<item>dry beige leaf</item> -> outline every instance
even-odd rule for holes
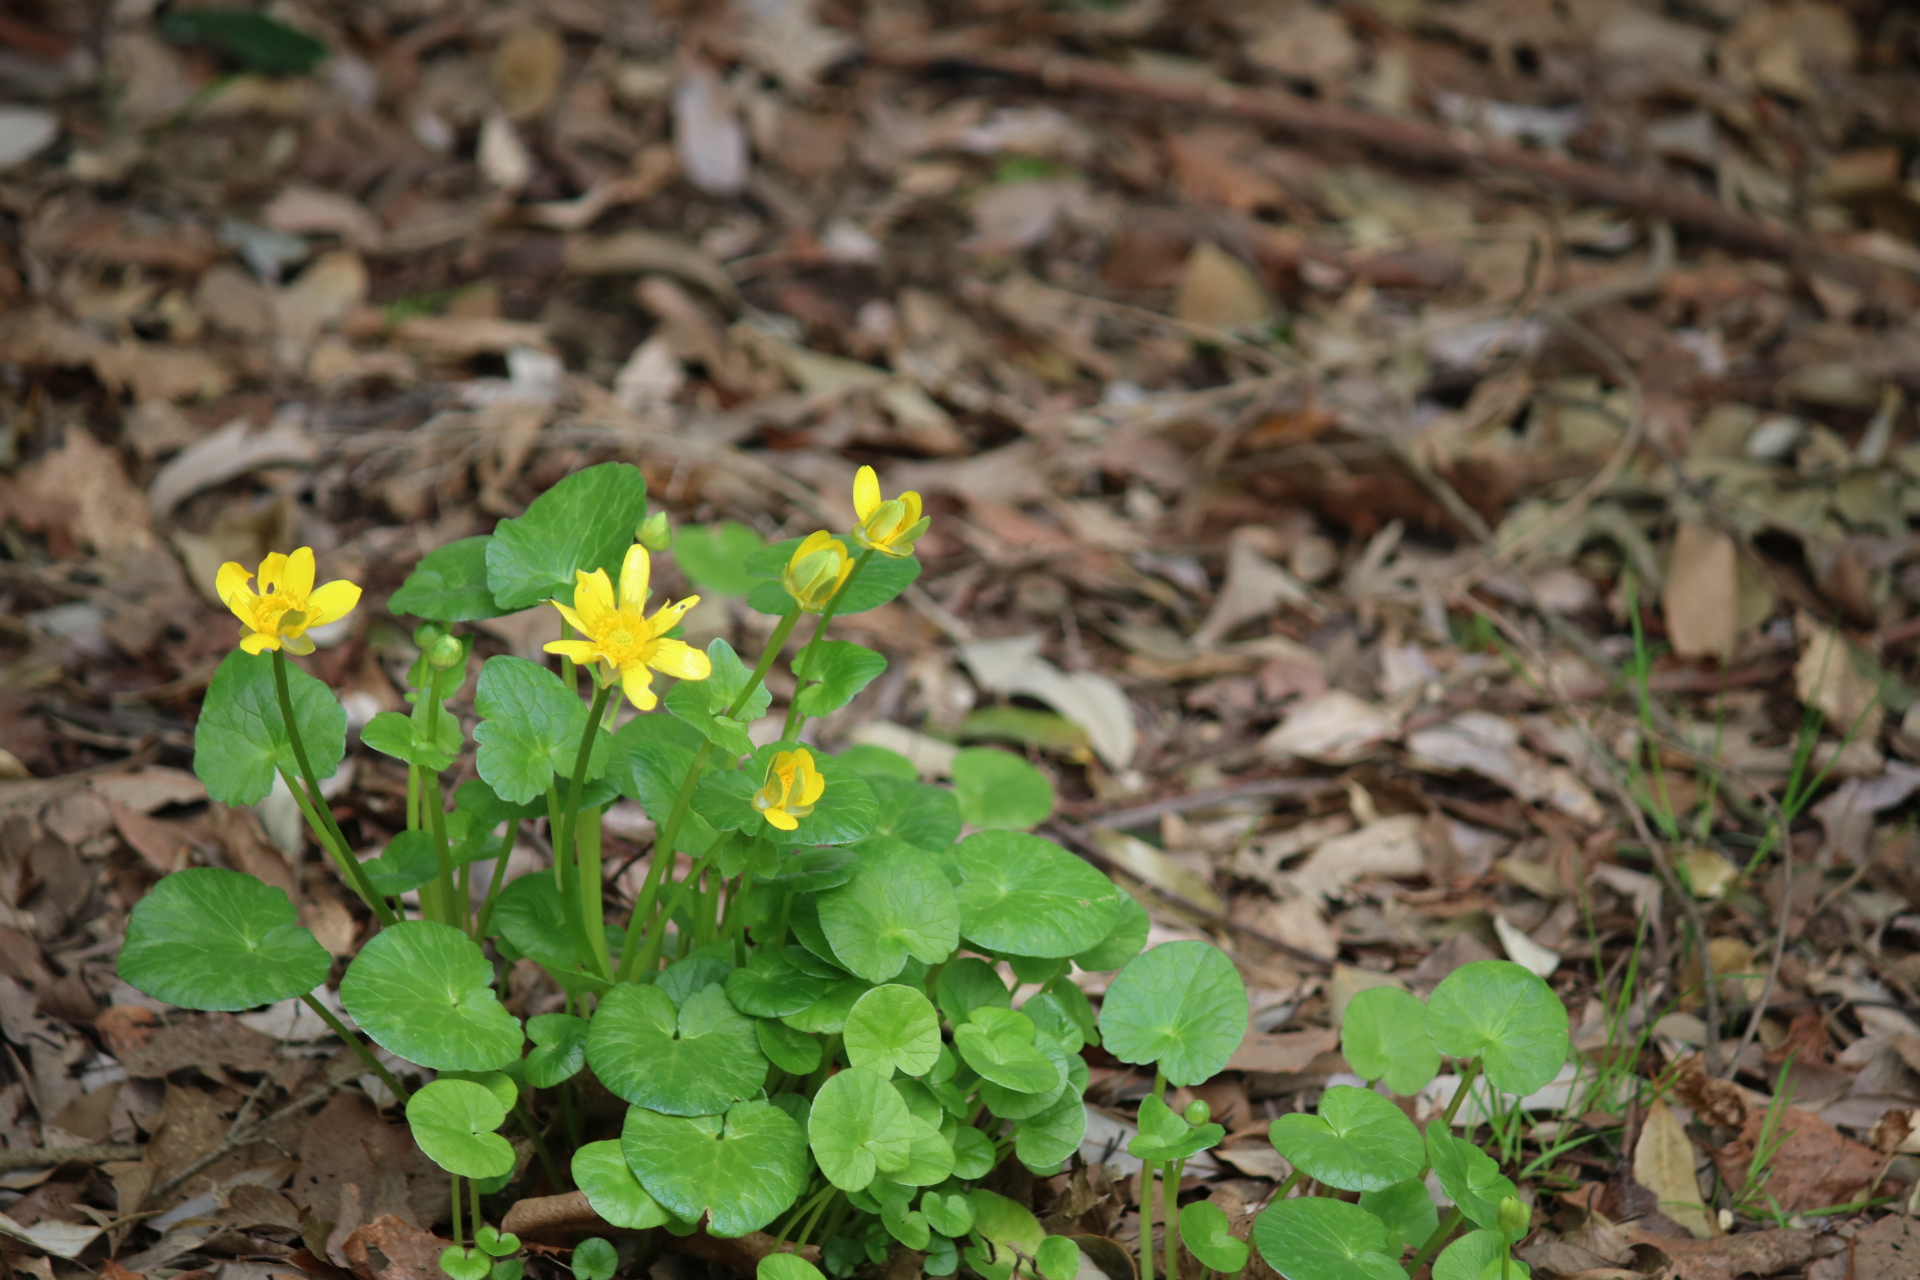
[[[1201,241],[1193,247],[1183,266],[1174,309],[1175,315],[1185,322],[1228,330],[1262,322],[1271,315],[1272,307],[1262,287],[1242,262],[1209,241]]]
[[[1284,77],[1319,82],[1334,81],[1351,70],[1361,50],[1347,27],[1346,19],[1337,11],[1302,3],[1283,11],[1246,49],[1247,56],[1257,65]]]
[[[1677,529],[1662,604],[1674,650],[1682,658],[1716,657],[1727,660],[1737,638],[1740,614],[1736,548],[1731,538],[1720,530],[1701,524],[1683,521]]]
[[[506,116],[513,121],[525,120],[546,110],[554,99],[565,64],[565,47],[558,33],[545,25],[525,25],[509,33],[496,49],[491,66],[491,76],[496,96]]]
[[[1664,1100],[1656,1100],[1647,1112],[1633,1158],[1633,1178],[1657,1196],[1660,1211],[1701,1240],[1715,1233],[1700,1193],[1693,1144],[1680,1121]]]
[[[117,453],[98,442],[88,431],[76,425],[68,427],[62,447],[45,455],[29,472],[27,484],[37,497],[58,502],[72,509],[69,525],[73,538],[102,554],[117,555],[152,547],[151,518],[146,500],[129,479]]]
[[[733,97],[721,83],[715,71],[704,62],[693,62],[685,68],[672,96],[675,149],[682,173],[692,185],[711,196],[732,196],[744,189],[750,174],[749,144]]]
[[[1423,840],[1424,816],[1419,814],[1398,814],[1371,822],[1350,833],[1330,839],[1317,848],[1289,879],[1304,892],[1331,898],[1362,876],[1409,878],[1426,874],[1426,855]]]
[[[1011,696],[1021,694],[1040,699],[1087,732],[1090,744],[1110,768],[1122,769],[1131,764],[1137,743],[1137,733],[1131,704],[1122,688],[1109,677],[1093,672],[1065,672],[1037,655],[1043,637],[1036,634],[975,642],[960,646],[960,656],[983,689]]]
[[[1879,685],[1865,656],[1858,653],[1842,634],[1803,610],[1796,616],[1796,630],[1803,648],[1794,672],[1796,692],[1803,703],[1815,706],[1826,716],[1826,730],[1836,736],[1851,736],[1854,740],[1870,744],[1876,742],[1885,710],[1879,700]]]
[[[1375,747],[1399,734],[1400,716],[1388,709],[1375,706],[1343,690],[1334,689],[1297,706],[1260,743],[1262,754],[1273,760],[1307,759],[1329,764],[1351,764],[1367,757]]]
[[[1330,957],[1338,952],[1338,939],[1326,917],[1324,905],[1317,895],[1292,897],[1268,904],[1256,914],[1254,923],[1265,932],[1290,945],[1315,955]]]
[[[1193,637],[1194,644],[1203,649],[1214,647],[1237,626],[1264,616],[1283,606],[1293,607],[1313,618],[1325,614],[1302,583],[1286,570],[1259,553],[1248,538],[1236,536],[1231,539],[1225,580],[1207,617]]]
[[[343,249],[323,255],[312,263],[297,280],[273,297],[276,326],[281,337],[304,346],[325,329],[335,324],[368,297],[369,273],[359,254],[351,249]]]
[[[1522,930],[1508,921],[1503,914],[1494,913],[1493,923],[1496,934],[1509,959],[1543,978],[1549,977],[1560,965],[1560,954],[1536,942]]]
[[[491,184],[506,192],[518,192],[530,183],[534,175],[534,160],[512,122],[504,113],[496,112],[487,117],[482,126],[476,157],[481,170]]]
[[[287,186],[261,212],[262,221],[274,229],[295,234],[328,234],[337,236],[349,244],[361,248],[371,248],[379,244],[383,233],[378,219],[360,202],[340,193],[295,183]]]
[[[1149,885],[1215,913],[1224,910],[1224,904],[1210,882],[1199,873],[1136,837],[1107,828],[1095,826],[1088,832],[1101,851],[1127,871]]]
[[[457,362],[482,354],[504,354],[514,347],[525,346],[546,351],[548,345],[544,326],[538,323],[513,321],[494,316],[414,316],[400,324],[394,334],[395,341],[425,360]]]
[[[264,466],[307,463],[317,457],[317,445],[299,422],[289,418],[276,418],[267,428],[255,434],[246,418],[238,418],[175,455],[154,477],[147,496],[156,519],[164,519],[178,504],[195,493],[236,478]]]
[[[1410,733],[1406,741],[1411,763],[1424,770],[1461,770],[1476,773],[1504,786],[1520,799],[1547,803],[1567,814],[1595,826],[1605,821],[1605,811],[1589,788],[1568,768],[1549,764],[1519,745],[1519,728],[1508,720],[1487,712],[1467,711],[1444,724]]]

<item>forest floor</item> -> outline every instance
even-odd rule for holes
[[[338,1046],[281,1011],[235,1017],[171,1013],[117,979],[113,960],[131,903],[169,870],[222,863],[286,888],[329,951],[351,956],[366,924],[283,805],[211,806],[190,768],[195,714],[236,626],[211,596],[216,566],[301,544],[368,591],[351,624],[303,664],[343,696],[355,724],[398,705],[413,640],[385,602],[422,554],[516,513],[561,475],[607,458],[636,462],[677,525],[734,522],[764,541],[849,523],[856,466],[927,497],[923,577],[902,599],[843,625],[892,665],[819,739],[894,745],[937,773],[953,742],[1009,744],[1046,769],[1062,797],[1049,831],[1148,902],[1158,938],[1207,937],[1229,950],[1254,994],[1252,1031],[1227,1073],[1200,1089],[1231,1134],[1187,1194],[1258,1204],[1280,1172],[1264,1126],[1346,1075],[1335,1028],[1348,998],[1381,982],[1424,992],[1468,960],[1506,956],[1547,977],[1572,1014],[1577,1061],[1494,1135],[1535,1211],[1522,1256],[1537,1276],[1910,1278],[1920,1246],[1920,675],[1920,428],[1920,13],[1887,0],[952,1],[282,0],[273,23],[226,36],[153,1],[0,3],[0,490],[0,1225],[14,1267],[39,1275],[137,1276],[416,1275],[445,1185],[335,1069]],[[367,849],[404,824],[395,772],[359,751],[330,794],[344,828]],[[710,587],[688,630],[757,648],[771,622]],[[479,656],[536,652],[556,621],[542,609],[480,624]],[[646,851],[652,824],[631,805],[608,819],[609,862]],[[1090,1100],[1123,1127],[1122,1072],[1096,1067]],[[33,1148],[112,1145],[53,1165]]]

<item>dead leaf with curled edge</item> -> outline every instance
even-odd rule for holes
[[[1027,695],[1046,703],[1087,732],[1092,748],[1110,768],[1123,769],[1131,764],[1138,740],[1131,704],[1120,686],[1109,677],[1092,672],[1067,673],[1038,656],[1042,636],[1035,635],[972,642],[959,646],[960,655],[979,684],[986,690],[1008,696]]]
[[[1394,710],[1369,703],[1343,690],[1335,689],[1295,706],[1283,721],[1265,736],[1259,745],[1263,755],[1272,760],[1308,759],[1327,764],[1352,764],[1368,757],[1376,747],[1399,735],[1401,715]]]

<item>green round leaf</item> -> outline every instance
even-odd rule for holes
[[[375,715],[361,730],[361,742],[371,749],[408,763],[419,765],[436,773],[447,769],[458,755],[463,741],[463,733],[459,720],[449,712],[437,717],[434,740],[428,741],[425,734],[425,726],[410,715],[394,711],[384,711]]]
[[[911,778],[903,779],[887,775],[865,775],[878,805],[878,817],[870,835],[893,837],[933,853],[943,853],[960,834],[962,823],[957,802],[950,791],[918,782]],[[845,764],[847,752],[840,757]]]
[[[854,1003],[870,988],[870,984],[859,978],[845,978],[832,983],[820,1000],[806,1009],[780,1019],[784,1024],[795,1030],[812,1034],[839,1034],[843,1030]]]
[[[1156,1063],[1171,1084],[1180,1085],[1201,1084],[1223,1069],[1246,1031],[1250,1005],[1242,981],[1230,961],[1218,949],[1197,940],[1166,943],[1134,958],[1119,972],[1104,997],[1099,1026],[1105,1048],[1120,1061],[1137,1064]]]
[[[590,1237],[579,1242],[574,1249],[571,1261],[571,1270],[577,1280],[610,1280],[618,1266],[618,1254],[612,1243],[601,1237]]]
[[[487,584],[487,555],[490,537],[483,535],[456,540],[425,555],[388,603],[392,612],[443,622],[469,621],[493,618],[507,611],[497,606]]]
[[[863,843],[855,873],[845,885],[818,896],[819,924],[835,956],[849,971],[873,983],[886,982],[899,973],[910,956],[931,965],[946,960],[958,944],[960,914],[952,887],[930,855],[898,840],[882,839]]]
[[[428,831],[416,829],[397,832],[379,856],[363,860],[361,864],[376,892],[383,896],[392,897],[416,889],[438,875],[438,859],[433,836]]]
[[[985,831],[970,836],[955,847],[956,860],[962,879],[958,892],[961,933],[981,949],[1007,954],[1048,958],[1068,957],[1085,951],[1105,939],[1119,919],[1121,892],[1095,868],[1049,841],[1031,835],[1005,831]]]
[[[1179,1232],[1181,1241],[1203,1266],[1226,1273],[1237,1272],[1246,1265],[1250,1251],[1247,1243],[1232,1236],[1228,1215],[1212,1202],[1203,1200],[1191,1203],[1182,1208],[1179,1215]]]
[[[816,1267],[794,1253],[782,1252],[769,1254],[761,1259],[756,1267],[756,1280],[826,1280],[825,1276]]]
[[[643,1230],[664,1224],[670,1215],[646,1191],[627,1164],[619,1140],[586,1143],[575,1151],[570,1167],[574,1183],[586,1196],[591,1207],[611,1225],[626,1229]]]
[[[699,588],[720,595],[745,597],[763,578],[745,571],[744,563],[765,545],[760,536],[741,522],[728,520],[705,525],[684,526],[675,533],[673,554],[684,575]]]
[[[1011,1009],[1011,993],[993,967],[977,957],[966,956],[954,959],[943,967],[936,982],[936,997],[941,1011],[955,1027],[965,1023],[975,1008],[990,1005],[1004,1009]]]
[[[1032,1212],[1017,1202],[995,1192],[977,1188],[968,1194],[974,1214],[974,1230],[993,1244],[1013,1247],[1031,1256],[1038,1250],[1046,1237],[1044,1230]]]
[[[869,1067],[889,1077],[895,1069],[908,1076],[922,1076],[933,1068],[942,1045],[938,1017],[928,999],[915,988],[898,985],[882,985],[865,992],[851,1009],[843,1033],[848,1062],[857,1067]]]
[[[668,712],[693,728],[730,758],[753,755],[756,749],[745,727],[765,713],[772,697],[764,683],[757,685],[735,714],[726,714],[747,687],[752,674],[724,638],[715,637],[706,647],[711,673],[704,681],[677,681],[662,700]]]
[[[676,1006],[681,1006],[693,995],[709,986],[723,985],[732,968],[730,961],[708,951],[700,951],[674,962],[659,975],[654,984],[672,1000]],[[722,944],[730,957],[731,945]]]
[[[1015,1154],[1022,1163],[1034,1169],[1049,1168],[1065,1161],[1077,1151],[1086,1135],[1087,1121],[1086,1106],[1076,1090],[1066,1090],[1052,1107],[1018,1123],[1015,1139]]]
[[[585,1064],[589,1024],[585,1018],[555,1013],[535,1016],[527,1022],[527,1034],[536,1047],[528,1053],[522,1065],[527,1083],[537,1088],[551,1088],[576,1075]]]
[[[523,1039],[520,1023],[502,1006],[491,988],[494,970],[477,945],[460,930],[436,922],[406,921],[384,929],[361,948],[339,985],[342,1003],[362,1029],[382,1046],[406,1060],[434,1069],[486,1071],[503,1067],[519,1058]]]
[[[1027,761],[1008,752],[987,748],[968,748],[957,752],[952,765],[953,786],[961,818],[968,824],[983,829],[1025,830],[1040,825],[1052,815],[1056,797],[1050,781]]]
[[[629,1165],[650,1195],[678,1218],[692,1223],[710,1211],[712,1235],[737,1236],[761,1229],[794,1203],[808,1178],[807,1136],[793,1118],[771,1102],[738,1102],[722,1116],[675,1117],[636,1107],[628,1111],[621,1140]]]
[[[1433,1280],[1501,1280],[1501,1260],[1508,1255],[1507,1241],[1494,1230],[1479,1230],[1467,1234],[1449,1244],[1435,1260],[1432,1270]],[[1530,1268],[1518,1259],[1510,1259],[1506,1272],[1508,1280],[1530,1280]]]
[[[449,1247],[442,1251],[439,1260],[441,1268],[451,1280],[488,1280],[493,1265],[488,1257],[479,1250]]]
[[[794,675],[803,682],[795,699],[801,713],[810,717],[823,716],[840,709],[886,669],[888,663],[883,655],[850,641],[819,641],[805,648],[795,659]],[[806,668],[804,672],[799,667],[803,661]]]
[[[1140,954],[1146,943],[1150,929],[1150,919],[1146,910],[1130,893],[1122,891],[1119,896],[1117,921],[1104,939],[1089,949],[1075,955],[1072,962],[1081,969],[1090,972],[1104,972],[1118,969]]]
[[[964,1181],[970,1181],[985,1177],[996,1165],[998,1156],[992,1141],[986,1134],[977,1128],[959,1123],[957,1119],[951,1117],[943,1124],[942,1131],[952,1146],[955,1154],[954,1176]]]
[[[719,830],[737,830],[748,836],[762,836],[781,846],[848,844],[868,834],[877,816],[877,804],[864,778],[825,752],[809,751],[826,787],[810,813],[799,818],[797,828],[787,832],[773,826],[753,803],[753,797],[763,784],[773,757],[780,752],[793,749],[793,743],[775,743],[759,748],[738,771],[715,771],[700,778],[694,806]]]
[[[1385,1252],[1385,1230],[1379,1220],[1356,1205],[1324,1197],[1304,1197],[1273,1202],[1257,1219],[1252,1235],[1263,1258],[1287,1280],[1406,1280],[1404,1271]]]
[[[1074,1280],[1081,1267],[1082,1257],[1078,1246],[1066,1236],[1050,1235],[1042,1241],[1034,1256],[1034,1265],[1044,1280]]]
[[[520,805],[544,794],[557,775],[569,779],[587,723],[587,707],[549,669],[522,658],[503,655],[486,660],[475,692],[475,709],[482,719],[473,736],[479,746],[475,764],[482,778],[505,801]],[[597,778],[604,772],[611,743],[610,734],[597,730],[590,753],[588,775]]]
[[[119,974],[131,985],[163,1002],[184,1008],[215,1011],[235,1011],[307,994],[326,980],[332,959],[309,931],[297,924],[297,912],[283,891],[244,874],[216,867],[178,871],[161,879],[132,909],[118,962]]]
[[[855,743],[838,753],[838,758],[870,780],[881,777],[910,781],[916,780],[919,774],[912,762],[898,752],[871,744]]]
[[[495,1131],[505,1121],[506,1109],[492,1091],[472,1081],[444,1078],[427,1084],[412,1094],[406,1106],[408,1124],[415,1142],[435,1163],[452,1174],[475,1178],[492,1178],[511,1172],[516,1161],[512,1146]]]
[[[755,1024],[757,1041],[762,1051],[774,1066],[793,1075],[811,1074],[818,1067],[822,1054],[821,1045],[812,1036],[778,1021],[758,1019]]]
[[[213,800],[235,806],[255,804],[272,790],[276,769],[297,778],[300,773],[278,700],[271,654],[250,655],[236,648],[220,663],[207,690],[195,731],[194,771]],[[333,776],[345,754],[346,712],[325,684],[288,662],[286,672],[294,719],[309,761],[318,779]]]
[[[930,1190],[923,1194],[920,1203],[920,1210],[935,1230],[946,1236],[954,1238],[963,1237],[973,1228],[973,1214],[971,1204],[966,1194],[946,1193]]]
[[[616,576],[637,527],[647,514],[646,481],[632,464],[609,462],[568,475],[532,502],[521,516],[499,522],[485,550],[488,588],[498,609],[503,613],[524,609],[550,598],[573,604],[576,571],[602,569]]]
[[[938,1125],[916,1116],[910,1116],[914,1132],[907,1165],[902,1169],[884,1175],[893,1182],[909,1187],[924,1187],[942,1184],[954,1173],[956,1154]]]
[[[729,1000],[742,1013],[761,1018],[776,1018],[800,1012],[816,1003],[827,991],[830,982],[799,969],[784,951],[762,951],[750,957],[746,966],[732,970],[726,977],[725,984]]]
[[[1439,1072],[1440,1056],[1428,1034],[1426,1004],[1400,987],[1378,986],[1358,992],[1347,1005],[1341,1029],[1342,1052],[1355,1073],[1369,1080],[1384,1079],[1397,1096],[1416,1095]]]
[[[497,899],[491,922],[499,934],[519,953],[540,963],[555,979],[574,991],[603,991],[608,983],[592,971],[594,964],[580,949],[568,921],[551,869],[520,876],[509,883]]]
[[[1438,1216],[1424,1179],[1413,1178],[1381,1190],[1364,1192],[1360,1197],[1360,1206],[1381,1220],[1387,1231],[1387,1246],[1384,1250],[1389,1256],[1398,1256],[1404,1245],[1421,1245],[1438,1227]]]
[[[1429,1124],[1426,1136],[1428,1161],[1447,1196],[1476,1225],[1491,1230],[1497,1229],[1499,1205],[1503,1199],[1516,1195],[1514,1184],[1500,1173],[1498,1164],[1475,1144],[1453,1136],[1440,1123]]]
[[[1062,1073],[1052,1060],[1035,1043],[1035,1029],[1030,1019],[1015,1011],[983,1006],[972,1011],[968,1022],[954,1029],[954,1046],[969,1067],[986,1079],[1021,1093],[1041,1093],[1059,1087]]]
[[[1353,1191],[1377,1191],[1418,1175],[1426,1152],[1422,1136],[1405,1113],[1387,1099],[1366,1089],[1343,1085],[1329,1088],[1322,1096],[1317,1114],[1289,1113],[1274,1120],[1269,1130],[1273,1146],[1283,1157],[1315,1179],[1330,1186]]]
[[[752,1021],[735,1010],[721,986],[706,986],[677,1007],[660,987],[620,984],[605,993],[592,1020],[587,1049],[589,1065],[610,1091],[634,1104],[671,1115],[711,1115],[725,1111],[732,1102],[755,1095],[765,1078],[767,1067]]]
[[[855,1066],[834,1074],[820,1087],[808,1117],[808,1137],[815,1159],[828,1180],[843,1190],[857,1191],[866,1187],[878,1172],[894,1172],[907,1168],[916,1129],[907,1106],[886,1075],[872,1069]]]
[[[1463,964],[1438,985],[1428,1001],[1427,1024],[1434,1045],[1442,1053],[1463,1059],[1480,1058],[1487,1078],[1498,1090],[1523,1096],[1535,1092],[1551,1081],[1566,1061],[1569,1047],[1568,1014],[1559,999],[1540,977],[1512,961],[1489,960]]]
[[[1063,1046],[1036,1026],[1033,1044],[1055,1067],[1059,1075],[1059,1083],[1053,1087],[1039,1092],[1023,1092],[1007,1088],[990,1079],[982,1080],[980,1096],[994,1116],[1007,1120],[1025,1120],[1053,1108],[1072,1084],[1075,1063],[1079,1063],[1081,1072],[1085,1070],[1084,1061],[1067,1053]],[[1023,1010],[1023,1016],[1032,1017]]]
[[[517,1235],[510,1233],[502,1233],[493,1226],[483,1224],[474,1232],[475,1246],[493,1258],[504,1258],[518,1251],[522,1243]]]

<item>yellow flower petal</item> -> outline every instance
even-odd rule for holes
[[[635,664],[622,671],[622,687],[626,697],[640,711],[651,711],[657,703],[657,698],[651,689],[651,673],[644,665]]]
[[[294,602],[294,607],[299,607],[313,590],[316,573],[315,557],[311,547],[300,547],[287,557],[277,590]]]
[[[557,600],[549,600],[548,603],[554,606],[561,614],[564,622],[578,632],[584,634],[588,633],[588,628],[575,610]]]
[[[862,466],[857,472],[852,495],[857,517],[862,521],[866,520],[881,503],[881,491],[877,474],[871,466]]]
[[[790,815],[780,808],[772,808],[764,811],[764,816],[769,824],[783,831],[791,831],[797,829],[799,824],[797,819]]]
[[[622,566],[619,585],[619,608],[625,612],[642,612],[649,593],[650,573],[650,555],[643,545],[636,543],[627,550]]]
[[[299,655],[311,654],[315,649],[315,645],[311,638],[302,633],[297,635],[287,635],[282,638],[282,646],[287,652]]]
[[[910,526],[920,519],[922,512],[922,502],[921,495],[916,491],[906,491],[901,494],[899,499],[903,504],[907,512],[904,524]]]
[[[343,618],[356,607],[362,593],[360,586],[346,580],[334,580],[314,590],[307,598],[308,627],[319,626]]]
[[[579,665],[588,665],[597,660],[598,655],[596,647],[590,640],[556,640],[543,645],[543,651],[567,657]]]
[[[277,635],[253,631],[241,637],[240,646],[247,653],[257,655],[267,650],[277,649],[281,647],[281,638]]]
[[[810,767],[802,773],[800,794],[797,798],[800,804],[810,807],[818,802],[824,792],[826,784],[824,777]]]
[[[648,665],[661,672],[677,678],[697,681],[709,678],[711,674],[711,662],[705,653],[682,641],[674,639],[660,639],[656,644]]]
[[[258,573],[259,584],[258,589],[261,596],[271,594],[278,590],[285,577],[288,557],[282,553],[274,552],[268,554],[261,562]]]
[[[231,608],[234,597],[243,593],[249,597],[253,594],[248,584],[254,576],[237,562],[226,562],[220,566],[216,579],[216,593],[221,602]]]
[[[605,570],[597,569],[589,573],[577,571],[574,608],[583,623],[581,630],[588,634],[597,636],[618,620],[613,589]]]
[[[691,596],[679,601],[663,605],[647,622],[648,630],[655,635],[662,635],[680,624],[681,620],[690,609],[699,602],[700,596]]]

